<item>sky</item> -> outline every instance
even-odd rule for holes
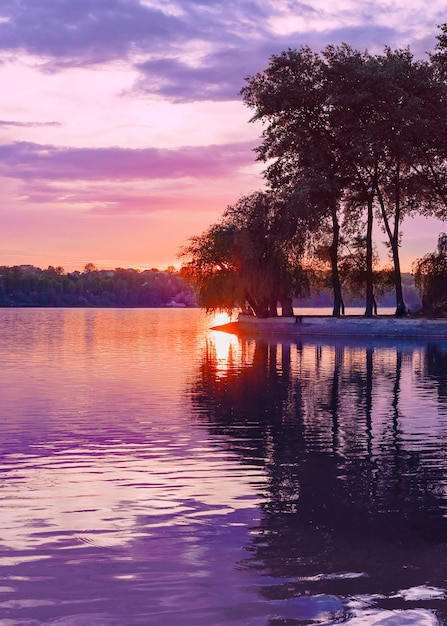
[[[445,0],[340,0],[331,3],[326,0],[84,0],[0,0],[0,265],[64,266],[65,271],[81,270],[88,261],[100,268],[131,267],[143,269],[179,266],[178,251],[188,238],[201,233],[242,196],[264,187],[261,164],[255,161],[254,147],[259,144],[262,126],[250,122],[251,113],[239,96],[247,77],[265,69],[272,54],[306,45],[318,52],[328,44],[344,43],[379,54],[387,44],[393,48],[408,46],[418,59],[436,46],[437,25],[447,21]],[[412,260],[435,249],[438,236],[447,226],[434,220],[416,219],[405,224],[402,251],[403,270],[410,270]]]

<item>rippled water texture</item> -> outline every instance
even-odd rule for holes
[[[447,344],[416,342],[261,341],[210,331],[211,319],[198,310],[150,310],[0,309],[0,626],[215,626],[286,626],[310,624],[392,625],[433,625],[446,623],[447,547]]]

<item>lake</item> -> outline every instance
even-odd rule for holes
[[[347,623],[351,625],[435,625],[447,623],[447,342],[277,339],[245,339],[208,329],[218,321],[194,309],[0,309],[0,488],[0,626],[282,626]]]

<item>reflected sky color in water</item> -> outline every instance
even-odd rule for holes
[[[0,310],[0,443],[0,626],[203,625],[285,626],[347,622],[353,624],[443,624],[446,618],[447,542],[446,504],[447,472],[447,345],[416,342],[341,343],[280,340],[270,343],[208,330],[216,321],[195,310]]]

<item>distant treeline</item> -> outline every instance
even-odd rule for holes
[[[419,292],[415,285],[415,281],[413,275],[409,273],[402,273],[402,285],[406,304],[409,312],[414,313],[419,311],[421,307],[421,300]],[[293,299],[294,306],[309,307],[332,307],[333,303],[333,296],[330,289],[321,289],[320,291],[316,291],[307,298],[301,299]],[[395,296],[393,292],[389,291],[377,297],[377,303],[379,307],[387,307],[391,308],[395,307]],[[360,297],[356,299],[348,295],[344,298],[346,307],[364,307],[364,298]]]
[[[131,269],[98,270],[93,264],[88,263],[82,272],[77,271],[65,273],[63,268],[50,266],[43,270],[31,265],[9,266],[0,266],[0,307],[32,306],[41,307],[136,307],[197,306],[193,290],[173,267],[165,271],[154,269],[142,271]]]

